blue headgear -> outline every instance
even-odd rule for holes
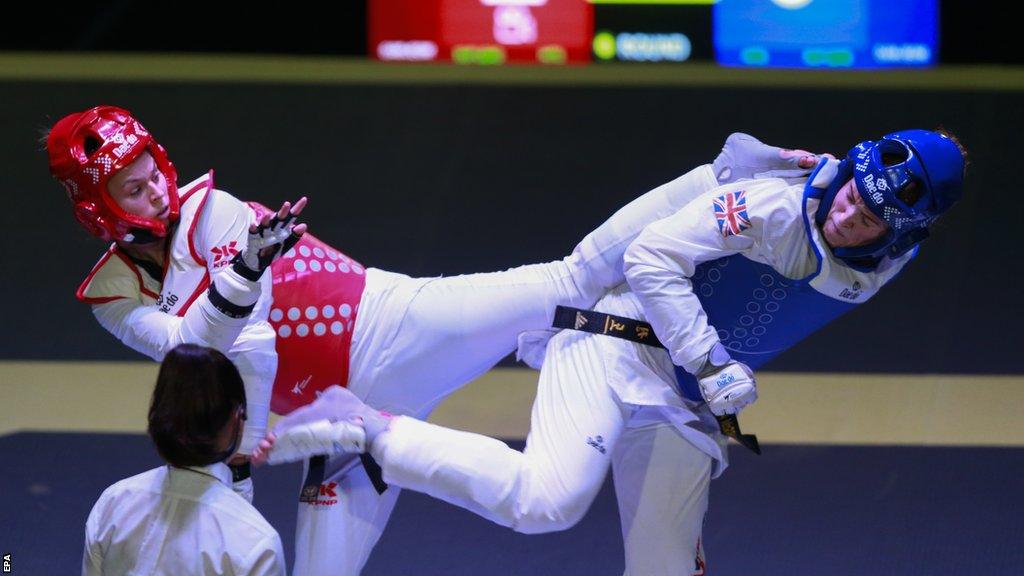
[[[962,197],[964,160],[958,145],[945,135],[932,131],[913,129],[891,133],[876,141],[864,141],[853,147],[839,166],[837,175],[825,192],[816,214],[816,221],[820,227],[825,221],[837,192],[852,177],[855,181],[855,185],[866,206],[889,226],[889,230],[876,242],[863,246],[833,249],[833,254],[839,258],[861,260],[878,259],[886,255],[897,257],[905,253],[929,235],[927,226]],[[921,195],[912,205],[908,205],[897,196],[912,181],[920,187]],[[891,155],[900,160],[884,165],[883,155]]]

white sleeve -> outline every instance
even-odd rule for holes
[[[256,221],[256,213],[249,205],[221,190],[212,190],[206,206],[199,219],[193,240],[197,249],[205,259],[213,282],[219,292],[232,302],[241,305],[255,304],[262,294],[266,294],[266,300],[270,300],[272,291],[272,278],[269,270],[264,273],[259,283],[249,293],[239,293],[239,289],[224,293],[240,281],[250,284],[235,273],[227,263],[235,251],[242,251],[247,247],[249,225]],[[244,381],[249,414],[238,451],[249,455],[266,433],[277,363],[274,330],[266,323],[267,305],[258,304],[247,328],[226,347],[221,349],[236,365]]]
[[[245,564],[239,567],[242,574],[257,576],[285,576],[286,572],[283,548],[279,535],[275,532],[264,539],[245,560]]]
[[[88,517],[85,528],[85,541],[83,553],[82,568],[82,576],[99,576],[103,574],[103,552],[97,539],[100,529],[98,525],[100,512],[99,514],[100,503],[103,502],[105,493],[94,506]]]
[[[229,263],[234,254],[243,251],[247,247],[249,226],[256,220],[255,212],[245,203],[225,192],[212,189],[206,205],[199,217],[193,239],[196,249],[205,260],[212,280],[220,294],[233,303],[243,306],[254,304],[259,298],[261,294],[259,283],[252,283],[230,272]]]
[[[206,260],[208,269],[211,275],[228,268],[227,263],[234,254],[245,249],[248,239],[248,228],[256,219],[255,213],[251,207],[226,192],[214,189],[210,191],[205,207],[197,217],[198,221],[192,239],[198,254]]]
[[[227,355],[235,364],[244,382],[246,395],[248,416],[239,448],[239,452],[249,454],[264,437],[269,419],[270,405],[277,368],[278,359],[275,348],[276,334],[268,322],[256,322],[248,325]]]
[[[624,271],[628,284],[642,304],[646,317],[669,352],[673,363],[693,373],[699,369],[707,353],[719,339],[693,289],[691,279],[698,264],[752,249],[762,233],[762,220],[748,212],[750,225],[739,233],[726,236],[721,230],[715,214],[714,199],[728,193],[744,189],[734,184],[717,188],[692,201],[673,215],[649,225],[628,248],[624,257]]]
[[[208,291],[202,294],[182,317],[174,316],[163,312],[155,306],[146,306],[135,300],[124,298],[92,306],[93,313],[101,325],[129,347],[160,362],[170,350],[184,342],[211,347],[226,353],[247,323],[247,318],[233,318],[218,310],[210,301]]]

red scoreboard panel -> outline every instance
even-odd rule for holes
[[[381,60],[416,61],[450,61],[465,64],[541,63],[554,64],[590,62],[593,33],[593,6],[585,0],[369,0],[368,52],[371,56]]]

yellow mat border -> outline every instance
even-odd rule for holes
[[[763,373],[759,376],[761,399],[744,413],[741,420],[746,431],[755,432],[766,443],[893,445],[988,446],[1024,446],[1024,420],[1018,416],[1024,402],[1024,376],[969,376],[931,375]],[[143,433],[149,398],[158,365],[146,362],[40,362],[0,361],[0,435],[27,430]],[[503,438],[524,438],[528,430],[530,409],[535,393],[537,373],[529,369],[496,368],[447,399],[430,418],[433,422]]]

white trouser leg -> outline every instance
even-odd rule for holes
[[[356,456],[328,458],[322,487],[316,504],[299,503],[296,531],[296,554],[293,575],[298,576],[355,576],[361,573],[371,551],[379,539],[401,491],[398,487],[391,486],[382,494],[377,493]]]
[[[372,318],[357,317],[356,340],[366,339],[360,332],[382,329],[394,331],[394,339],[369,349],[353,348],[351,389],[373,406],[404,414],[420,414],[515,350],[520,332],[549,328],[557,305],[589,308],[610,289],[623,282],[622,259],[625,248],[647,224],[672,214],[692,199],[717,184],[709,166],[702,166],[632,201],[586,237],[566,259],[545,264],[529,265],[498,272],[434,279],[411,290],[393,290],[382,293],[388,297],[412,294],[407,309],[383,305],[372,309],[390,309],[397,318],[383,319],[380,324]],[[407,278],[406,283],[424,282]]]
[[[274,332],[270,330],[249,333],[245,339],[241,338],[231,347],[230,356],[243,380],[246,396],[248,414],[238,452],[249,455],[266,433],[270,410],[270,400],[278,362],[278,358],[273,344]]]
[[[525,450],[521,453],[492,438],[443,428],[406,417],[395,418],[389,431],[379,435],[370,450],[383,468],[385,480],[394,485],[414,489],[468,509],[495,522],[527,534],[565,529],[575,524],[583,516],[601,486],[624,421],[624,414],[606,381],[607,376],[595,337],[577,333],[560,333],[549,345],[532,414],[532,426]]]
[[[665,424],[625,430],[613,455],[613,473],[623,532],[627,576],[647,576],[703,574],[703,554],[698,552],[704,517],[707,510],[712,459],[681,437],[673,426]]]

